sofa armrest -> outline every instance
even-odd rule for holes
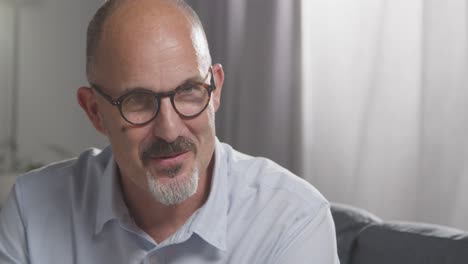
[[[381,221],[378,217],[362,209],[338,203],[331,203],[331,210],[335,225],[337,236],[337,245],[339,258],[341,264],[346,264],[350,263],[355,242],[360,232],[368,226],[375,223],[380,223]]]
[[[364,229],[357,238],[351,263],[368,264],[392,264],[396,263],[403,264],[464,264],[468,263],[468,234],[463,231],[443,226],[433,225],[420,223],[400,222],[386,222],[388,223],[373,224]]]

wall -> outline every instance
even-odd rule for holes
[[[12,85],[12,69],[13,29],[14,13],[13,7],[10,3],[4,2],[0,2],[0,44],[1,42],[0,51],[0,125],[0,150],[0,171],[8,165],[8,151],[9,145],[10,127],[5,124],[10,124],[11,110],[11,101],[10,99],[12,91],[11,89]]]
[[[18,88],[19,92],[18,155],[23,163],[47,163],[75,155],[87,148],[94,146],[103,147],[106,143],[105,139],[94,130],[76,101],[76,90],[79,86],[87,85],[85,74],[85,37],[87,24],[101,1],[95,0],[26,0],[20,5],[19,34]]]

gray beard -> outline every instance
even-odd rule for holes
[[[162,184],[158,178],[153,176],[148,171],[146,177],[147,177],[148,187],[154,199],[162,204],[167,206],[180,204],[181,203],[190,197],[195,194],[198,188],[198,183],[199,179],[198,168],[195,166],[192,171],[191,175],[187,179],[187,177],[182,178],[182,179],[175,177],[180,169],[180,167],[174,168],[167,171],[167,176],[172,177],[172,182],[166,184]]]

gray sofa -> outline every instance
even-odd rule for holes
[[[367,211],[346,205],[340,204],[332,204],[332,213],[335,223],[337,235],[338,252],[341,264],[447,264],[468,264],[468,233],[460,230],[442,226],[410,222],[385,222]]]

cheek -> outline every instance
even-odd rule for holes
[[[200,146],[198,147],[202,148],[209,142],[214,140],[215,128],[215,124],[214,113],[212,105],[210,104],[203,114],[193,120],[189,120],[186,124],[187,128],[190,130],[191,134],[196,137],[199,142]]]
[[[207,108],[206,110],[207,112],[209,124],[214,130],[215,124],[215,110],[213,106],[213,104],[210,104]]]
[[[198,157],[201,166],[207,166],[207,163],[209,163],[214,147],[215,137],[215,133],[214,112],[212,107],[208,107],[205,111],[204,115],[192,121],[188,126],[192,133],[195,137],[198,143],[199,159]]]
[[[140,159],[139,146],[144,140],[145,131],[143,131],[144,129],[140,127],[133,127],[122,122],[118,122],[114,123],[109,123],[106,125],[106,129],[108,132],[108,138],[112,146],[115,158],[120,166],[126,168],[133,168],[138,167],[141,162]]]

